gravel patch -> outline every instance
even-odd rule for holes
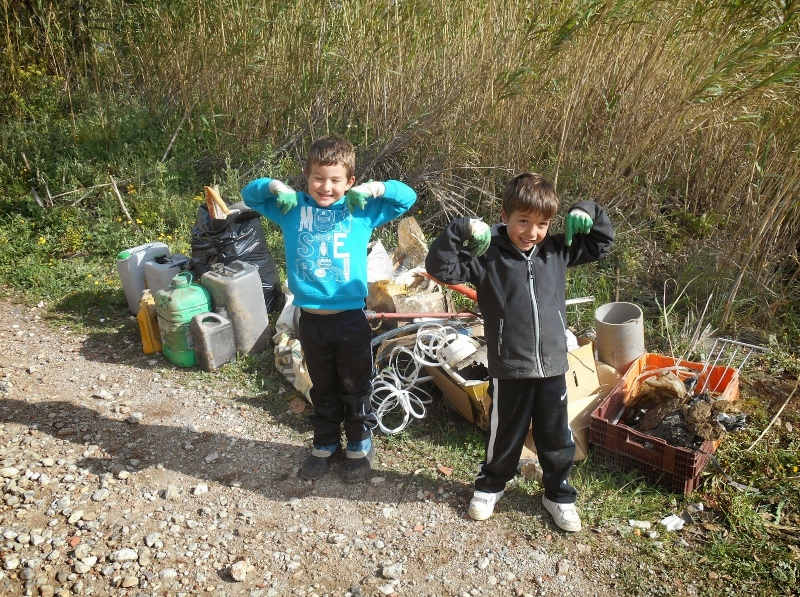
[[[372,480],[349,486],[337,480],[341,464],[336,462],[328,476],[314,484],[297,478],[297,470],[307,451],[307,440],[258,406],[258,402],[238,388],[199,381],[196,372],[174,368],[159,355],[141,355],[138,337],[87,337],[43,324],[39,310],[0,302],[0,488],[0,595],[61,596],[76,595],[185,596],[196,595],[266,597],[282,595],[315,596],[602,596],[619,594],[613,587],[615,562],[602,558],[591,530],[565,538],[543,521],[541,538],[516,534],[502,514],[479,524],[465,516],[472,489],[468,484],[444,484],[435,492],[416,486],[413,475],[397,473],[390,464],[402,455],[379,454]]]

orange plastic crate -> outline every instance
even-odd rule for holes
[[[709,461],[709,457],[718,447],[719,441],[706,440],[698,450],[673,446],[661,439],[633,429],[623,424],[615,423],[620,413],[638,393],[639,385],[649,372],[677,366],[675,372],[682,381],[704,370],[703,364],[687,361],[680,361],[666,356],[648,353],[636,360],[616,387],[591,414],[589,442],[594,446],[595,457],[611,469],[627,471],[637,470],[650,482],[664,486],[674,492],[688,495],[698,487],[701,473]],[[714,397],[734,401],[739,396],[739,379],[738,370],[721,366],[708,366],[698,381],[697,388],[705,387]]]

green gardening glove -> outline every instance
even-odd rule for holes
[[[274,178],[269,185],[270,192],[276,197],[276,205],[284,215],[297,206],[297,192],[282,182]]]
[[[588,234],[591,230],[593,225],[593,221],[589,214],[582,210],[576,208],[568,213],[565,220],[565,231],[566,245],[571,246],[574,234]]]
[[[482,255],[488,250],[491,239],[491,230],[489,226],[480,220],[476,219],[469,219],[469,239],[465,241],[465,245],[472,257],[477,257]]]
[[[345,203],[349,211],[353,213],[355,209],[365,209],[368,199],[376,197],[382,197],[385,193],[385,187],[384,183],[375,181],[370,181],[350,188],[345,195]]]

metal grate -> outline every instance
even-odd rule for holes
[[[703,367],[702,374],[705,374],[709,369],[719,365],[735,369],[741,372],[752,355],[756,352],[769,352],[769,348],[759,346],[723,338],[715,338],[708,356],[703,362]],[[703,386],[700,389],[699,393],[703,392],[707,389],[708,381],[712,376],[706,376]],[[716,387],[721,383],[722,377],[717,380],[715,387],[710,390],[713,394],[720,388]]]

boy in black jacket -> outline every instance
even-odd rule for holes
[[[605,211],[593,201],[581,201],[572,206],[565,220],[565,234],[549,234],[549,226],[560,205],[552,184],[537,173],[522,173],[507,183],[502,196],[502,223],[489,228],[483,221],[465,217],[454,220],[432,244],[426,260],[426,270],[435,278],[449,284],[470,282],[476,287],[487,345],[492,407],[487,432],[485,462],[481,464],[468,514],[477,521],[489,518],[508,481],[514,477],[530,423],[543,475],[543,504],[560,528],[572,532],[581,530],[581,522],[575,506],[577,492],[568,482],[574,459],[575,446],[569,425],[565,374],[568,369],[566,341],[566,268],[599,260],[607,253],[613,241],[612,225]]]

